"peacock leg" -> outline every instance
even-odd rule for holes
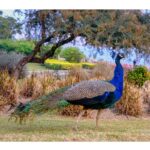
[[[81,118],[85,112],[85,110],[82,110],[79,114],[76,121],[76,130],[78,128],[78,124]]]
[[[99,117],[102,111],[102,109],[99,109],[96,116],[96,128],[98,128],[99,122]]]

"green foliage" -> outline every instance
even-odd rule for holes
[[[58,58],[58,56],[62,50],[62,48],[60,47],[58,48],[57,48],[54,54],[53,58]]]
[[[78,48],[72,47],[68,47],[70,48],[67,48],[63,50],[60,52],[60,56],[66,59],[67,61],[72,62],[80,62],[81,60],[81,59],[85,58],[85,55],[81,52],[80,51]]]
[[[50,69],[55,70],[62,70],[63,68],[61,64],[51,64],[45,63],[45,66]]]
[[[0,40],[0,50],[2,50],[8,52],[14,51],[17,52],[22,53],[27,55],[31,53],[34,47],[34,43],[32,41],[18,40]]]
[[[44,56],[44,54],[50,50],[52,46],[50,45],[44,45],[41,47],[41,51],[37,53],[37,56],[40,57]]]
[[[0,42],[0,51],[4,51],[9,52],[16,51],[14,52],[21,53],[27,55],[29,55],[33,50],[35,46],[34,42],[33,41],[21,40],[15,40],[5,39],[7,40],[1,39]],[[52,45],[43,45],[41,48],[41,52],[37,53],[36,57],[37,55],[37,57],[41,57],[47,52],[51,49]],[[57,49],[54,55],[54,56],[56,59],[61,50],[61,47]]]
[[[129,81],[139,86],[141,86],[146,82],[144,81],[150,80],[150,76],[147,68],[142,66],[138,66],[140,67],[137,67],[132,70],[128,72],[128,77],[127,77]]]
[[[19,24],[15,18],[11,17],[6,17],[0,16],[0,39],[9,39],[13,38],[13,36],[17,33],[21,33],[21,24]],[[0,12],[0,14],[1,16],[2,12]]]
[[[34,47],[34,43],[31,41],[14,41],[16,42],[13,41],[15,45],[15,51],[21,53],[26,54],[27,55],[31,53]]]

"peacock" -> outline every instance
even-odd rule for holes
[[[123,93],[123,81],[124,71],[122,66],[120,62],[121,59],[125,57],[123,53],[118,53],[115,59],[116,66],[114,70],[114,76],[111,81],[93,80],[85,80],[75,84],[58,89],[44,96],[43,96],[36,100],[28,102],[25,104],[20,103],[11,115],[13,117],[19,117],[21,123],[27,116],[29,116],[31,112],[35,114],[39,114],[45,112],[50,109],[55,108],[61,100],[65,100],[65,102],[75,105],[82,105],[84,109],[83,109],[77,118],[77,124],[84,113],[86,109],[95,109],[97,110],[96,121],[96,127],[98,127],[99,117],[101,113],[104,109],[112,107],[117,101],[119,101]]]

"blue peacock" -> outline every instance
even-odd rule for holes
[[[11,116],[16,117],[20,117],[20,121],[21,123],[23,119],[30,114],[30,112],[37,114],[44,112],[45,112],[50,109],[55,108],[59,102],[59,101],[63,99],[69,103],[75,105],[82,105],[84,108],[82,112],[78,115],[77,122],[78,122],[84,113],[85,109],[95,109],[99,111],[97,111],[96,122],[96,127],[98,127],[99,116],[104,109],[112,107],[117,101],[119,101],[122,96],[123,92],[123,81],[124,71],[122,66],[120,62],[121,59],[125,57],[123,53],[118,53],[115,59],[116,66],[114,72],[114,76],[111,81],[93,80],[81,81],[81,82],[65,87],[58,89],[45,96],[43,96],[36,100],[29,102],[25,104],[20,103],[15,110],[11,115]]]

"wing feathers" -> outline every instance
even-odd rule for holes
[[[114,90],[115,92],[115,86],[114,86],[110,83],[105,81],[95,80],[90,80],[88,81],[83,81],[79,83],[78,83],[70,88],[64,92],[63,97],[64,99],[69,100],[79,100],[85,98],[90,98],[98,96],[103,94],[107,91],[113,92]]]

